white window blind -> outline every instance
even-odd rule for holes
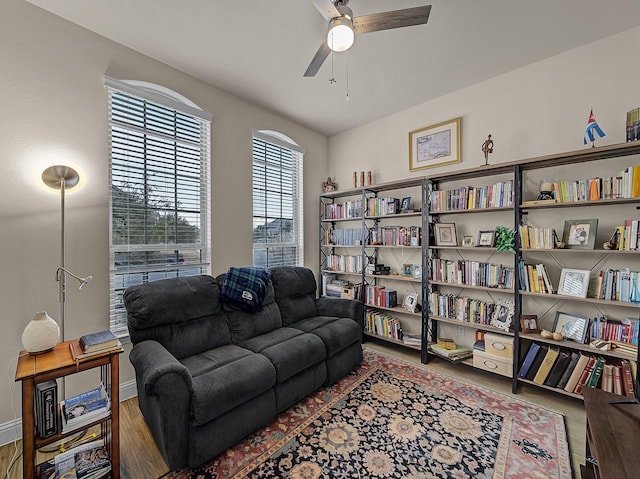
[[[283,136],[254,131],[253,136],[253,265],[261,267],[286,266],[301,266],[303,262],[303,191],[302,184],[303,150]]]
[[[127,287],[165,278],[210,273],[209,244],[210,198],[209,188],[210,168],[210,120],[204,115],[194,115],[192,105],[181,111],[174,100],[163,102],[163,96],[158,95],[151,101],[148,87],[137,92],[136,88],[118,81],[108,79],[109,111],[110,196],[111,216],[110,247],[110,327],[116,334],[127,334],[126,313],[121,296]]]

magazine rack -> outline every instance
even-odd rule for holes
[[[99,426],[100,433],[109,452],[112,468],[110,475],[112,479],[120,479],[119,428],[119,355],[123,349],[112,350],[76,361],[71,354],[70,343],[77,343],[78,339],[57,344],[51,352],[31,356],[23,350],[20,354],[17,366],[15,380],[22,383],[22,428],[23,450],[23,478],[28,479],[36,479],[36,449],[71,436],[78,431],[61,433],[59,428],[57,433],[44,439],[37,436],[34,408],[35,394],[35,384],[63,377],[96,368],[100,368],[101,377],[111,400],[111,412],[109,416],[95,421],[95,423],[86,427]]]

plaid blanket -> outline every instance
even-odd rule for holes
[[[223,281],[221,295],[223,301],[234,306],[247,310],[254,313],[261,310],[263,305],[270,278],[268,271],[262,268],[250,267],[237,268],[231,267],[226,274]]]

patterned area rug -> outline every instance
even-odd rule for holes
[[[360,368],[333,386],[321,390],[283,413],[274,421],[209,463],[198,468],[172,472],[162,477],[166,479],[279,478],[304,479],[327,478],[404,478],[412,479],[451,478],[572,478],[571,465],[563,416],[557,412],[449,377],[420,366],[365,349],[364,362]]]

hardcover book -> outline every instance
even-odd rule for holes
[[[560,379],[555,387],[562,389],[564,389],[580,358],[580,354],[575,351],[571,353],[571,357],[567,366],[562,374]]]
[[[576,386],[589,361],[590,357],[580,353],[580,357],[577,362],[575,367],[564,388],[565,391],[573,393]]]
[[[559,354],[558,350],[553,348],[549,348],[546,353],[544,358],[538,370],[533,379],[536,384],[543,384],[550,372]]]
[[[551,387],[556,387],[563,373],[567,367],[571,359],[571,355],[567,352],[563,351],[559,353],[558,357],[549,374],[545,380],[544,385]]]
[[[540,348],[538,343],[532,342],[527,353],[519,371],[518,376],[520,378],[525,378],[538,352]]]
[[[82,349],[85,353],[103,349],[111,348],[117,346],[118,340],[114,333],[109,330],[105,330],[81,336],[79,340],[79,343]]]
[[[546,356],[546,354],[549,348],[546,346],[541,346],[528,372],[524,378],[528,380],[533,380]]]

